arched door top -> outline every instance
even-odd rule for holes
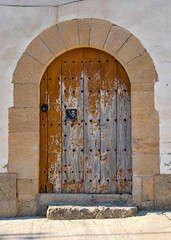
[[[115,25],[107,21],[96,19],[75,19],[73,20],[61,22],[46,29],[32,41],[23,54],[18,63],[14,74],[13,81],[15,83],[34,83],[39,84],[42,75],[46,67],[58,56],[64,52],[71,49],[81,47],[91,47],[103,50],[114,56],[123,66],[127,72],[132,83],[141,82],[151,83],[157,80],[157,77],[153,63],[149,55],[138,39],[122,27]],[[23,69],[25,73],[23,77]]]

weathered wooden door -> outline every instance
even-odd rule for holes
[[[131,144],[131,98],[130,83],[127,74],[121,65],[110,55],[102,51],[90,48],[81,48],[66,52],[52,62],[42,77],[40,88],[40,192],[77,193],[131,193],[132,171]]]

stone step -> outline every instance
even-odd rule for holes
[[[96,219],[117,218],[124,218],[134,216],[137,212],[137,207],[135,206],[117,206],[109,204],[104,204],[98,205],[92,204],[90,205],[81,203],[76,205],[77,204],[71,204],[67,205],[66,203],[62,203],[59,205],[52,205],[48,207],[47,214],[47,219],[52,220],[61,220],[82,219]]]

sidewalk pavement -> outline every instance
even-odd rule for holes
[[[0,219],[0,240],[12,239],[13,240],[33,239],[38,240],[38,239],[61,240],[118,240],[171,240],[171,211],[150,212],[142,211],[134,217],[118,219],[98,219],[76,220],[47,220],[46,218],[36,217],[29,217],[4,219]]]

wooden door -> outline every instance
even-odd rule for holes
[[[131,96],[130,83],[127,74],[121,65],[110,55],[102,51],[90,48],[81,48],[66,52],[51,63],[42,77],[40,88],[40,192],[77,193],[131,193],[132,170],[131,147]]]

